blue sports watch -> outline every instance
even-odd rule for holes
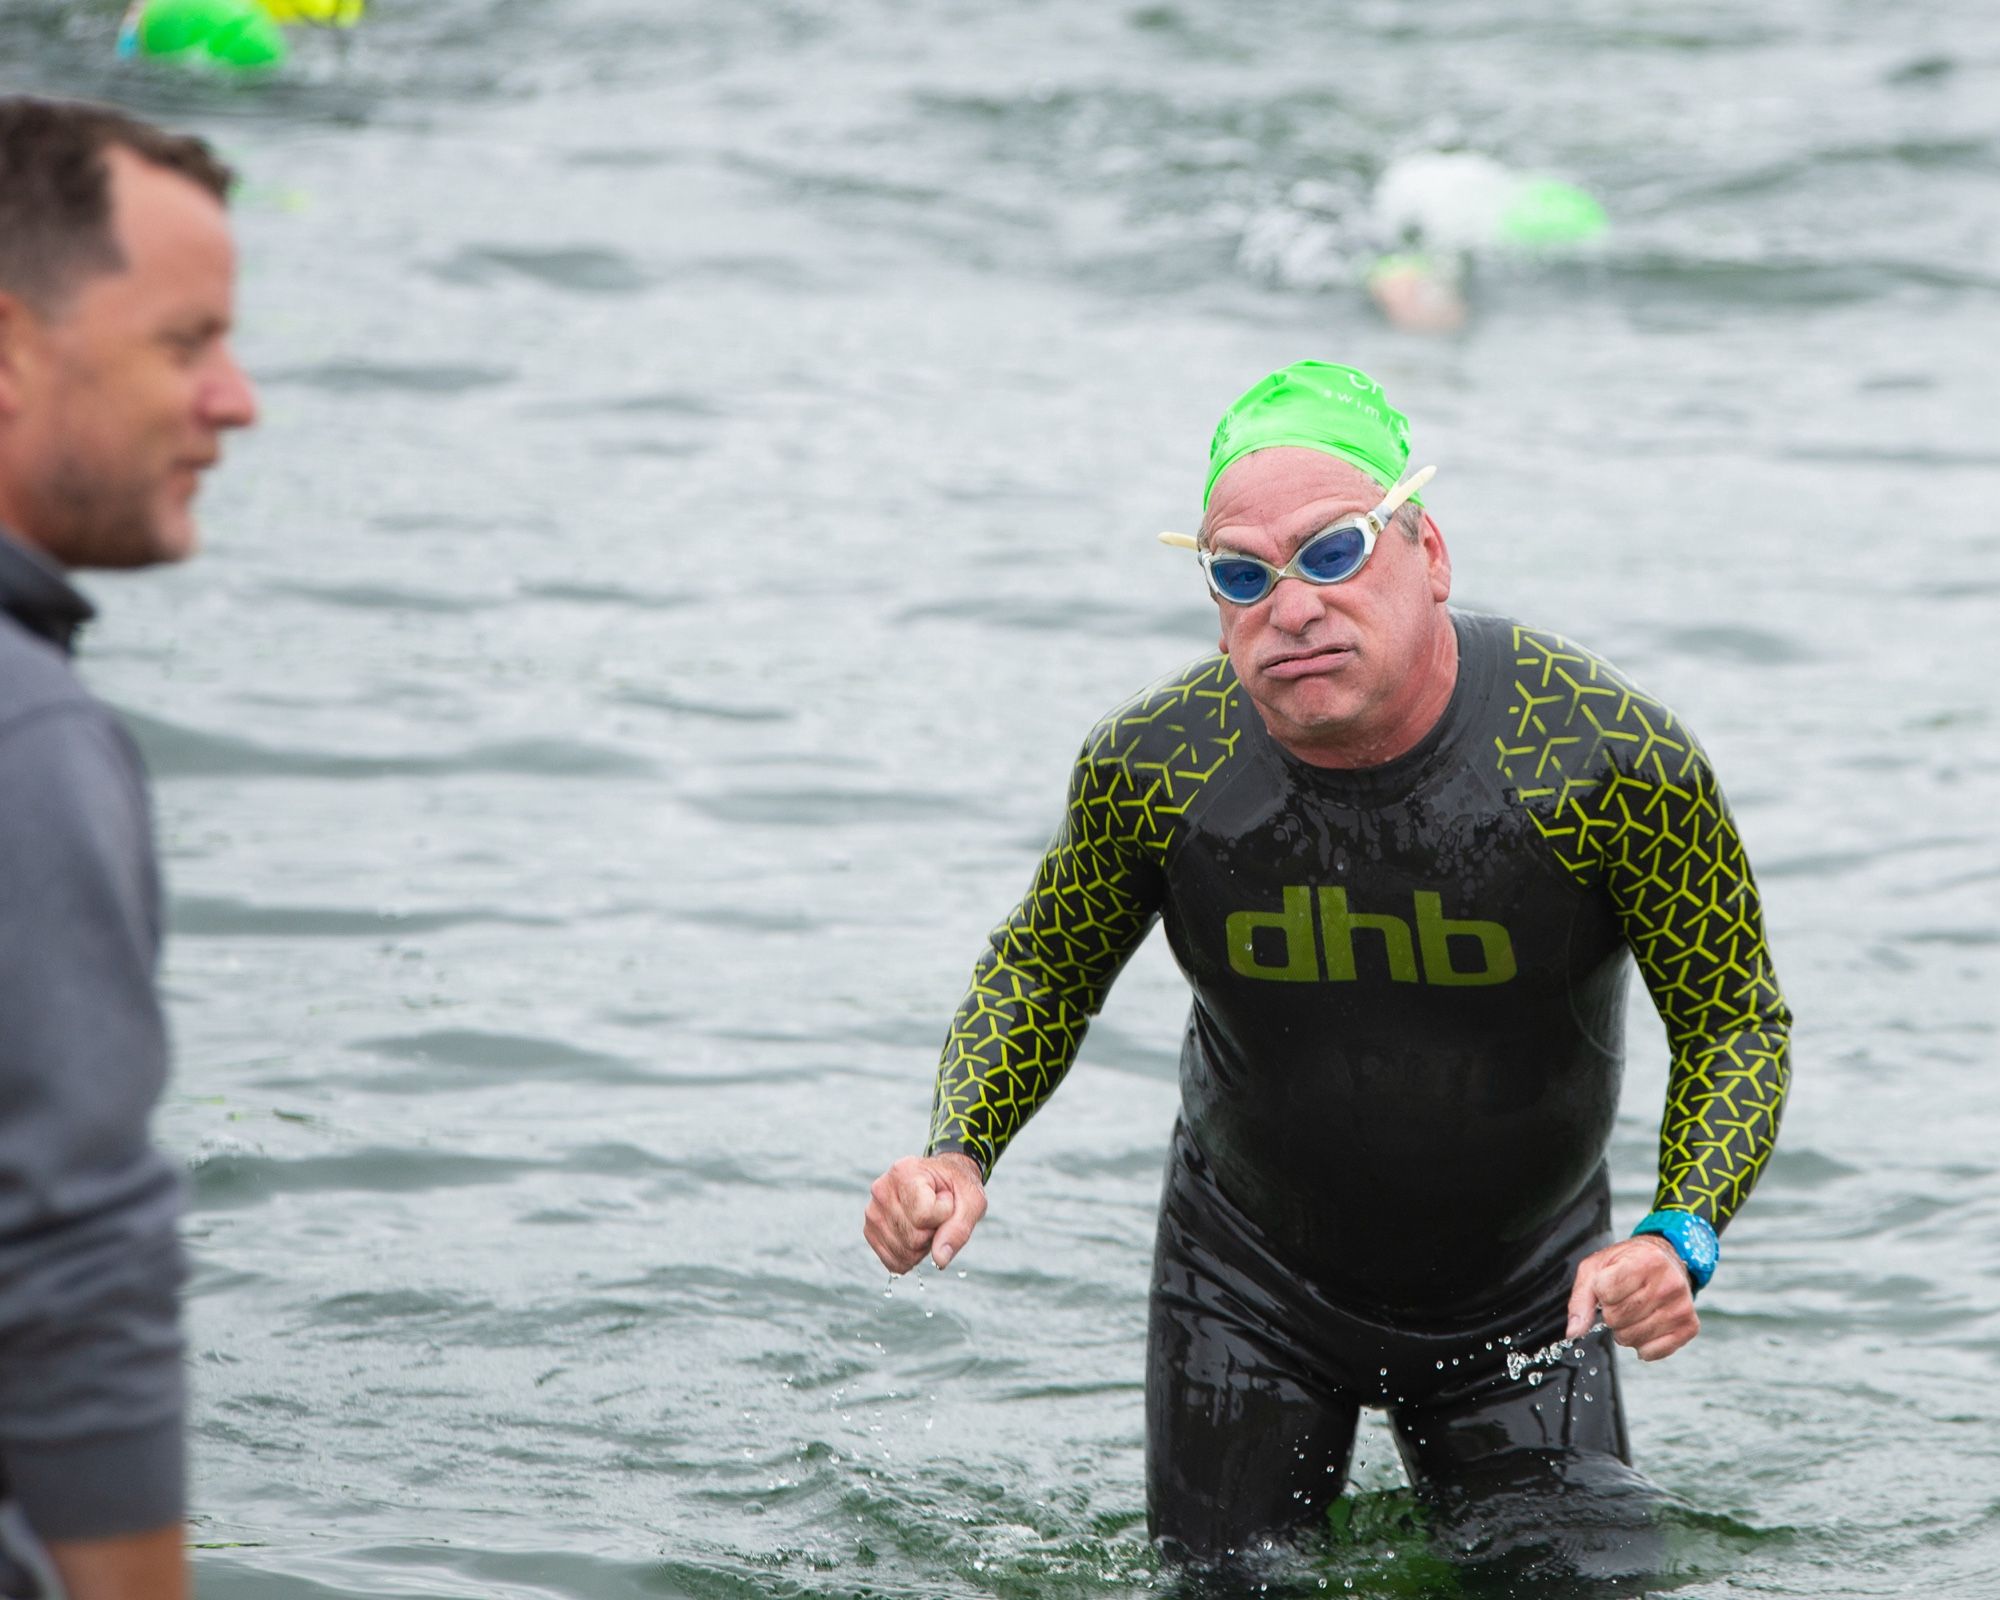
[[[1714,1229],[1706,1220],[1691,1212],[1676,1210],[1657,1210],[1644,1217],[1633,1230],[1633,1236],[1657,1234],[1666,1240],[1680,1258],[1690,1275],[1694,1292],[1698,1292],[1708,1284],[1719,1261],[1719,1239]]]

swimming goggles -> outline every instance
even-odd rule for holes
[[[1368,513],[1347,516],[1307,537],[1282,569],[1246,553],[1203,549],[1196,537],[1163,531],[1158,537],[1163,544],[1197,550],[1210,591],[1221,601],[1244,608],[1261,602],[1284,578],[1296,577],[1314,585],[1334,585],[1354,578],[1368,562],[1378,538],[1393,514],[1435,474],[1435,466],[1428,466],[1390,490],[1381,502]]]

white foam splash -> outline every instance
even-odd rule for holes
[[[1574,1353],[1581,1359],[1581,1343],[1579,1339],[1564,1338],[1531,1353],[1511,1352],[1506,1356],[1506,1367],[1510,1380],[1517,1381],[1532,1368],[1556,1365]],[[1606,1325],[1600,1321],[1590,1329],[1590,1334],[1602,1331]]]

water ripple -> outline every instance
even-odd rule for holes
[[[478,746],[453,754],[358,755],[274,748],[243,738],[196,729],[128,709],[120,713],[139,743],[152,773],[159,778],[328,778],[349,779],[500,774],[566,779],[651,776],[659,770],[654,762],[627,753],[558,738],[519,739]]]
[[[382,1036],[358,1041],[349,1048],[388,1058],[411,1062],[429,1070],[376,1076],[370,1086],[377,1092],[424,1092],[465,1087],[468,1076],[480,1081],[548,1080],[613,1085],[655,1083],[659,1078],[627,1059],[543,1038],[470,1029],[444,1029],[415,1034]]]
[[[657,278],[621,252],[610,248],[572,246],[533,248],[473,244],[432,269],[436,276],[447,282],[476,285],[508,277],[520,278],[539,286],[569,293],[595,295],[632,295],[654,288]]]
[[[322,938],[400,937],[474,924],[545,927],[560,926],[560,919],[481,907],[402,912],[371,908],[345,908],[310,906],[276,906],[216,896],[178,896],[171,903],[169,922],[175,935],[214,938],[287,937]]]
[[[451,396],[504,385],[516,377],[514,369],[461,363],[402,363],[345,358],[302,366],[285,367],[259,372],[258,383],[265,388],[300,387],[345,395],[392,393]]]

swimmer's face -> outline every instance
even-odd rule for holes
[[[1280,581],[1263,600],[1245,608],[1217,600],[1222,648],[1274,737],[1300,757],[1333,765],[1363,765],[1390,759],[1420,741],[1449,697],[1457,655],[1445,603],[1450,589],[1450,559],[1435,524],[1425,515],[1422,540],[1412,543],[1397,526],[1384,530],[1362,572],[1342,584],[1316,586],[1296,577]],[[1365,474],[1334,457],[1304,448],[1278,447],[1253,452],[1231,465],[1214,486],[1206,522],[1207,544],[1284,565],[1309,535],[1344,516],[1367,512],[1382,500],[1383,488]]]
[[[229,348],[236,262],[222,203],[194,182],[115,147],[108,151],[112,233],[125,265],[89,275],[42,317],[10,302],[5,347],[0,350],[0,420],[8,424],[1,467],[16,529],[69,567],[132,567],[185,558],[198,543],[193,507],[201,476],[219,460],[222,433],[255,421],[255,395]]]

